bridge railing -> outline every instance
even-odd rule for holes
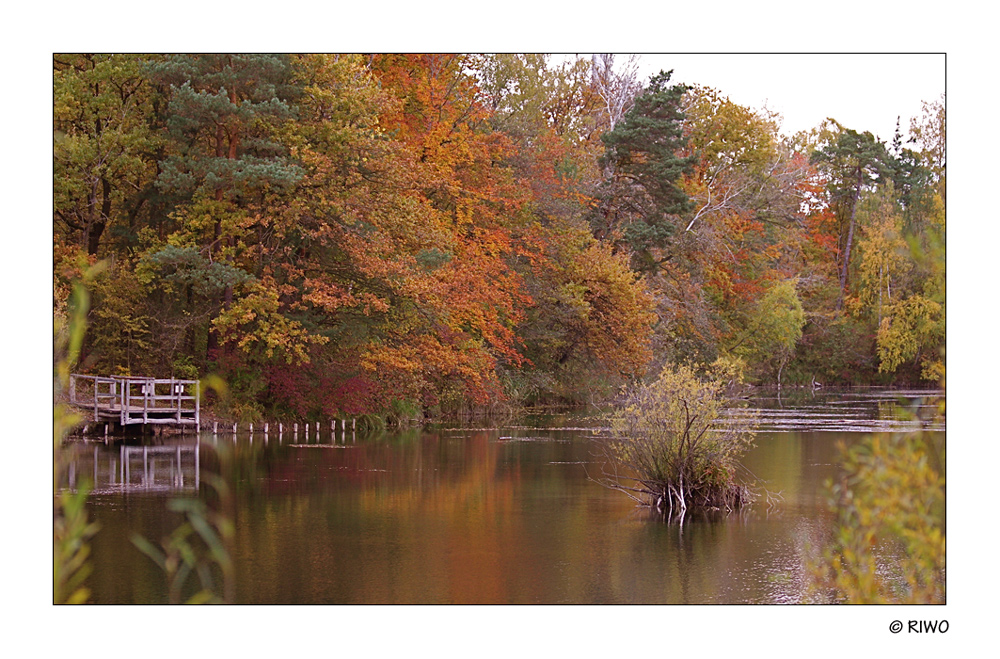
[[[196,380],[163,379],[129,376],[112,376],[108,377],[70,374],[69,403],[81,407],[92,408],[94,421],[98,421],[101,415],[107,418],[117,415],[121,425],[136,424],[200,424],[200,383]]]
[[[101,408],[112,408],[118,400],[120,389],[119,382],[120,378],[70,374],[69,391],[68,390],[70,404],[85,408],[91,408],[93,413],[93,420],[98,422],[98,413]]]

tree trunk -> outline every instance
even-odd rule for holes
[[[838,311],[842,308],[845,294],[850,256],[855,226],[856,213],[862,185],[862,173],[860,167],[858,170],[858,180],[856,185],[852,207],[849,229],[840,279],[840,293],[836,307]]]
[[[88,254],[96,256],[97,254],[101,236],[106,227],[111,210],[111,186],[107,179],[103,177],[101,178],[102,192],[101,210],[96,216],[92,216],[91,226],[89,227],[87,244]]]
[[[236,158],[239,141],[239,133],[238,128],[233,128],[232,132],[226,130],[223,124],[219,123],[216,130],[216,157],[232,160]],[[211,328],[209,333],[207,349],[210,355],[214,352],[226,352],[226,346],[220,342],[217,330]],[[223,245],[221,218],[217,218],[214,227],[213,249],[209,251],[217,253]],[[226,284],[221,301],[223,310],[227,310],[231,307],[234,296],[234,290],[232,284]],[[215,191],[215,199],[220,202],[224,200],[224,191],[221,187]],[[225,242],[227,247],[232,247],[236,244],[234,236],[229,235]],[[233,103],[237,102],[235,91],[231,91],[230,96]],[[231,251],[230,255],[226,257],[227,262],[231,260]],[[225,147],[228,142],[228,149]]]
[[[879,280],[879,291],[878,314],[878,322],[877,327],[881,327],[882,311],[882,291],[883,271],[883,267],[884,266],[880,265]]]

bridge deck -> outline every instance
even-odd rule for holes
[[[92,414],[94,422],[102,420],[117,420],[121,425],[144,424],[200,425],[200,383],[195,380],[161,379],[138,377],[107,377],[72,374],[70,378],[69,398],[71,404],[86,410]]]

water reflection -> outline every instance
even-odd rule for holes
[[[562,420],[563,427],[542,427],[542,420],[521,426],[412,429],[372,436],[311,428],[309,440],[300,432],[191,438],[160,452],[146,450],[143,463],[134,446],[123,463],[122,447],[79,446],[76,473],[103,474],[91,508],[103,528],[94,542],[95,571],[90,584],[99,603],[159,601],[158,575],[126,539],[136,531],[153,538],[165,536],[177,521],[165,507],[173,492],[206,496],[198,481],[219,473],[234,491],[236,599],[244,603],[682,603],[780,603],[801,601],[804,593],[804,557],[834,522],[825,509],[824,482],[839,470],[838,441],[849,445],[867,437],[851,422],[860,403],[866,415],[894,416],[898,411],[878,408],[878,398],[855,397],[843,400],[840,429],[771,430],[761,433],[746,466],[783,499],[776,508],[760,505],[736,515],[691,516],[683,527],[658,523],[620,494],[587,480],[587,470],[599,471],[593,443],[596,422],[572,416]],[[127,497],[137,491],[161,496]],[[791,418],[797,413],[784,401]]]
[[[200,490],[201,475],[200,454],[200,441],[195,438],[193,444],[176,443],[169,445],[137,446],[97,444],[71,444],[67,446],[64,458],[67,464],[64,480],[59,486],[75,491],[83,478],[96,495],[125,492],[196,493]]]

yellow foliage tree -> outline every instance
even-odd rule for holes
[[[945,604],[945,479],[943,442],[927,434],[915,436],[874,435],[872,439],[846,452],[845,474],[833,489],[838,522],[831,542],[810,565],[811,580],[809,597],[815,600],[851,603]]]

